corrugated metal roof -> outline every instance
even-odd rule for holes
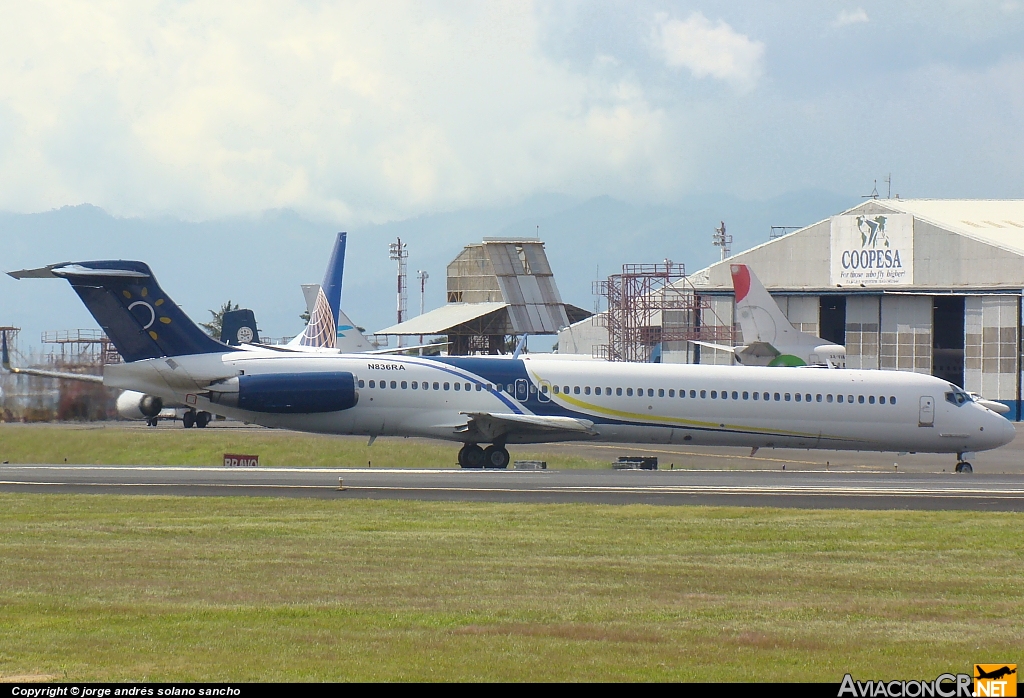
[[[873,202],[898,212],[908,213],[946,229],[1023,254],[1024,250],[1024,200],[911,199],[884,199]]]
[[[506,242],[485,240],[484,245],[485,252],[492,264],[503,299],[510,304],[509,316],[514,334],[553,334],[570,323],[556,286],[542,243],[538,241]]]
[[[508,304],[501,302],[487,302],[485,303],[458,303],[446,305],[404,322],[384,329],[374,333],[382,335],[421,335],[444,334],[451,328],[507,307]]]

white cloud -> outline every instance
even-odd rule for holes
[[[600,58],[590,72],[575,70],[546,56],[540,47],[538,20],[529,4],[511,0],[454,8],[446,3],[402,2],[309,3],[302,0],[209,3],[143,1],[100,4],[55,2],[11,6],[0,24],[0,209],[27,211],[87,201],[119,214],[173,213],[198,218],[287,207],[343,220],[380,220],[432,210],[510,200],[546,188],[577,194],[659,191],[672,184],[658,163],[666,148],[665,114],[649,103],[641,86],[614,70],[614,58]]]
[[[670,18],[664,14],[657,15],[654,36],[654,43],[667,65],[676,68],[686,68],[697,78],[711,77],[729,82],[741,88],[751,87],[763,72],[764,44],[736,31],[722,20],[713,25],[702,13],[692,13],[685,21]]]
[[[869,22],[869,18],[866,12],[863,8],[858,8],[854,10],[844,10],[840,12],[832,23],[833,27],[837,28],[850,25]]]

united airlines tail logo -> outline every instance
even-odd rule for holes
[[[310,321],[306,328],[299,345],[326,348],[337,348],[337,335],[333,313],[322,288],[320,288]]]
[[[137,291],[138,298],[130,291],[126,289],[122,291],[122,295],[128,303],[127,308],[139,322],[153,340],[157,340],[159,336],[157,331],[159,322],[163,325],[170,325],[172,321],[170,317],[161,314],[165,299],[161,298],[150,302],[148,288],[143,287]]]
[[[881,246],[888,248],[890,244],[888,235],[886,231],[886,216],[879,215],[872,218],[865,216],[858,216],[856,219],[857,227],[861,234],[862,243],[862,247],[866,247],[877,248],[881,242]]]

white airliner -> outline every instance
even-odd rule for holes
[[[565,361],[542,358],[426,357],[309,353],[252,347],[240,351],[209,338],[163,292],[145,263],[111,260],[63,264],[9,273],[14,278],[51,277],[67,279],[126,360],[125,364],[105,366],[103,383],[111,387],[134,390],[247,422],[318,433],[380,435],[421,436],[463,443],[458,462],[464,467],[506,467],[510,459],[505,445],[576,440],[785,448],[957,453],[957,471],[970,471],[967,454],[1008,444],[1015,436],[1012,423],[973,401],[965,391],[937,378],[908,372]]]
[[[731,264],[730,269],[734,286],[736,315],[746,345],[734,347],[703,342],[693,343],[724,351],[732,352],[739,363],[748,366],[790,366],[823,365],[839,368],[846,368],[846,347],[797,330],[791,323],[751,269],[746,264]]]

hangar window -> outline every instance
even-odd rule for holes
[[[828,403],[832,403],[833,401],[833,395],[831,394],[827,394],[826,397],[826,402]]]
[[[438,390],[439,388],[439,384],[438,382],[434,382],[433,384],[433,388],[434,390]],[[446,383],[445,389],[447,389],[447,385]]]
[[[664,397],[665,395],[665,390],[663,389],[658,389],[658,396],[660,397]]]
[[[860,404],[864,404],[865,400],[863,395],[859,395],[861,396],[858,396],[858,403]]]
[[[370,380],[368,385],[369,385],[370,388],[374,388],[376,387],[375,382],[374,380]]]
[[[406,381],[402,381],[401,384],[401,389],[408,389],[408,382]]]
[[[590,386],[586,386],[584,389],[584,394],[589,395],[591,394],[591,390]]]
[[[623,392],[621,387],[617,388],[616,389],[616,394],[617,396],[621,396]]]

